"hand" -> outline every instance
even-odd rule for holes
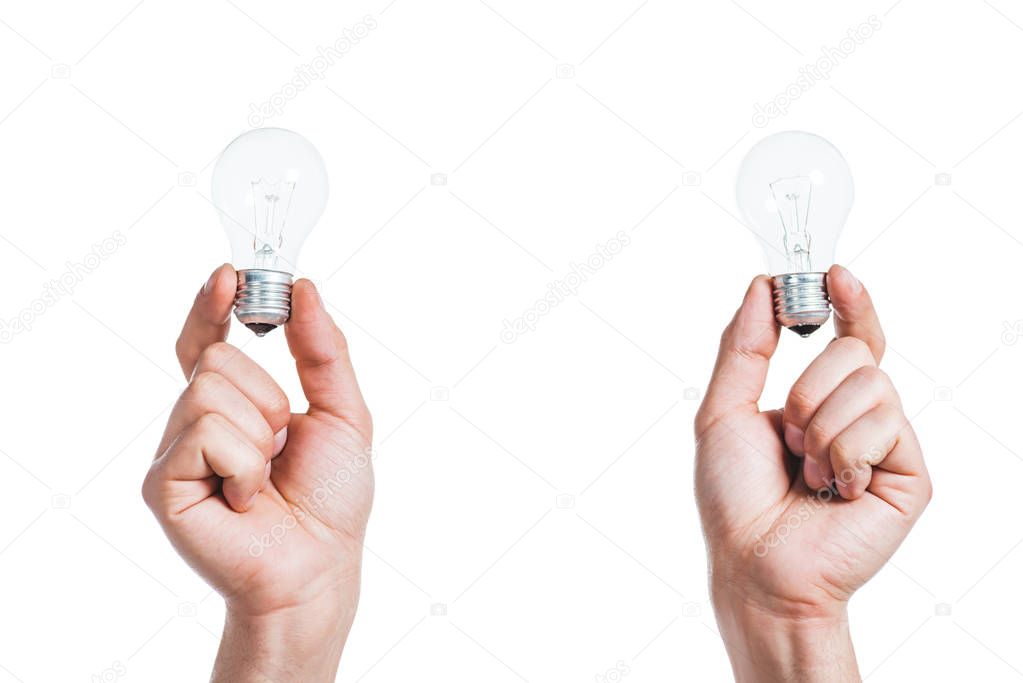
[[[828,272],[828,287],[834,310],[837,337],[810,365],[791,388],[784,410],[760,411],[758,405],[779,333],[773,313],[771,283],[764,275],[755,279],[723,337],[713,376],[697,418],[696,494],[708,547],[713,602],[738,680],[859,680],[845,618],[847,601],[894,553],[930,499],[931,487],[918,442],[890,379],[878,368],[885,342],[869,295],[849,271],[836,265]]]
[[[173,410],[143,488],[143,496],[180,555],[224,597],[229,612],[213,681],[332,681],[358,600],[362,544],[372,498],[373,480],[370,464],[371,420],[354,375],[345,338],[328,316],[312,283],[302,279],[293,284],[291,320],[283,327],[309,407],[306,414],[291,414],[286,395],[269,374],[239,350],[225,343],[236,288],[236,272],[228,264],[216,269],[197,297],[177,344],[178,359],[189,383]]]

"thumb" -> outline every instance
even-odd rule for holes
[[[295,360],[300,381],[309,404],[309,415],[322,412],[347,421],[369,439],[372,429],[370,416],[356,379],[349,355],[347,340],[325,310],[320,296],[312,282],[301,278],[293,285],[291,317],[284,327],[290,351]]]
[[[212,344],[226,339],[230,325],[231,310],[235,295],[236,281],[236,274],[231,264],[224,264],[215,269],[196,297],[192,308],[185,322],[176,344],[176,352],[186,379],[190,378],[203,350]]]
[[[763,391],[770,359],[778,343],[779,330],[775,321],[770,280],[767,276],[759,275],[751,282],[740,307],[722,335],[718,357],[706,395],[697,417],[696,427],[698,435],[720,417],[735,411],[758,412],[757,402]]]
[[[876,362],[880,363],[885,350],[885,338],[875,309],[869,294],[856,277],[847,269],[839,265],[833,265],[827,273],[827,285],[835,316],[836,337],[853,336],[868,344]]]

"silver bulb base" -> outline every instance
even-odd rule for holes
[[[807,337],[828,321],[830,315],[831,307],[826,285],[826,273],[818,272],[785,274],[772,277],[774,306],[776,319],[779,324],[797,333],[802,337]]]
[[[251,269],[237,271],[237,286],[234,311],[236,318],[258,336],[263,336],[289,319],[291,307],[292,276],[288,273],[279,271],[262,269]]]

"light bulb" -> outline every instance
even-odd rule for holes
[[[280,128],[260,128],[242,134],[229,144],[220,155],[212,174],[212,199],[231,245],[233,266],[237,269],[238,280],[234,312],[239,321],[260,337],[286,321],[290,315],[292,276],[295,272],[300,248],[323,213],[329,193],[326,169],[317,149],[300,134]]]
[[[760,240],[765,252],[774,290],[775,315],[778,323],[806,337],[828,320],[830,309],[825,274],[834,261],[838,237],[852,206],[854,193],[852,177],[848,165],[839,151],[824,138],[806,132],[790,131],[772,135],[758,142],[748,153],[740,166],[736,187],[737,202],[744,221]]]

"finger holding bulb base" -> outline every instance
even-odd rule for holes
[[[288,321],[290,315],[292,279],[301,246],[323,213],[329,192],[327,175],[323,161],[315,147],[299,134],[281,128],[261,128],[244,133],[229,144],[217,160],[212,179],[212,200],[231,244],[232,258],[238,277],[235,304],[235,317],[258,336],[262,336]]]
[[[741,163],[736,184],[736,198],[745,223],[763,246],[774,292],[775,317],[778,323],[805,338],[829,320],[830,305],[825,272],[834,261],[839,234],[852,207],[854,192],[851,172],[840,151],[822,137],[801,131],[788,131],[771,135],[754,145]]]

